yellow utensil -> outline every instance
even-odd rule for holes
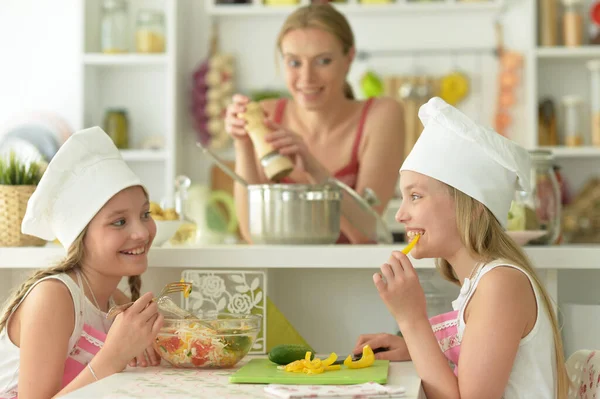
[[[421,235],[419,233],[402,251],[405,255],[409,255],[408,254],[414,247],[418,241]]]

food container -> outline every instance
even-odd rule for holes
[[[165,318],[164,324],[157,336],[153,345],[156,351],[165,361],[178,368],[227,368],[235,366],[241,359],[245,357],[253,345],[262,325],[262,316],[249,314],[217,313],[212,312],[205,315],[201,313],[197,314],[198,319],[184,318]]]

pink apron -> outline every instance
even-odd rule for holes
[[[66,360],[61,389],[67,385],[85,369],[87,365],[103,346],[107,335],[103,332],[95,329],[88,324],[84,324],[80,338],[72,349]],[[14,391],[8,393],[7,399],[18,399],[18,392]],[[80,308],[80,317],[83,317],[84,302],[82,301]],[[77,273],[79,287],[82,288],[82,282],[79,273]]]
[[[433,317],[429,319],[431,325],[435,336],[442,351],[451,364],[454,365],[454,374],[458,376],[458,363],[460,352],[460,339],[458,336],[458,329],[457,327],[459,310],[455,310],[450,312],[444,313]]]

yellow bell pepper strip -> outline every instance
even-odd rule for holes
[[[352,361],[352,356],[350,355],[345,359],[344,364],[347,368],[356,369],[368,367],[372,365],[375,360],[375,356],[373,351],[369,345],[364,345],[362,353],[362,357],[357,361]]]
[[[337,355],[333,353],[326,359],[323,360],[316,358],[311,361],[311,352],[306,352],[305,359],[297,360],[279,368],[289,372],[311,374],[319,374],[328,371],[341,370],[341,365],[332,365],[337,359]]]
[[[329,357],[323,360],[322,359],[322,364],[326,367],[331,366],[337,359],[337,354],[333,353],[331,353]]]
[[[419,234],[417,234],[413,240],[400,252],[404,253],[406,256],[412,250],[418,241],[421,235]]]

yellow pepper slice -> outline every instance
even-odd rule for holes
[[[419,234],[417,234],[413,240],[400,252],[404,253],[406,256],[412,250],[418,241],[421,235]]]
[[[333,353],[331,353],[330,356],[322,361],[323,366],[327,367],[328,366],[332,365],[337,359],[337,354]]]
[[[339,365],[334,365],[326,366],[325,369],[327,371],[341,370],[341,365],[337,364]]]
[[[344,364],[347,368],[354,369],[369,367],[373,364],[375,360],[375,356],[372,350],[369,345],[364,345],[362,353],[362,357],[357,361],[352,361],[352,356],[350,355],[344,360]]]

